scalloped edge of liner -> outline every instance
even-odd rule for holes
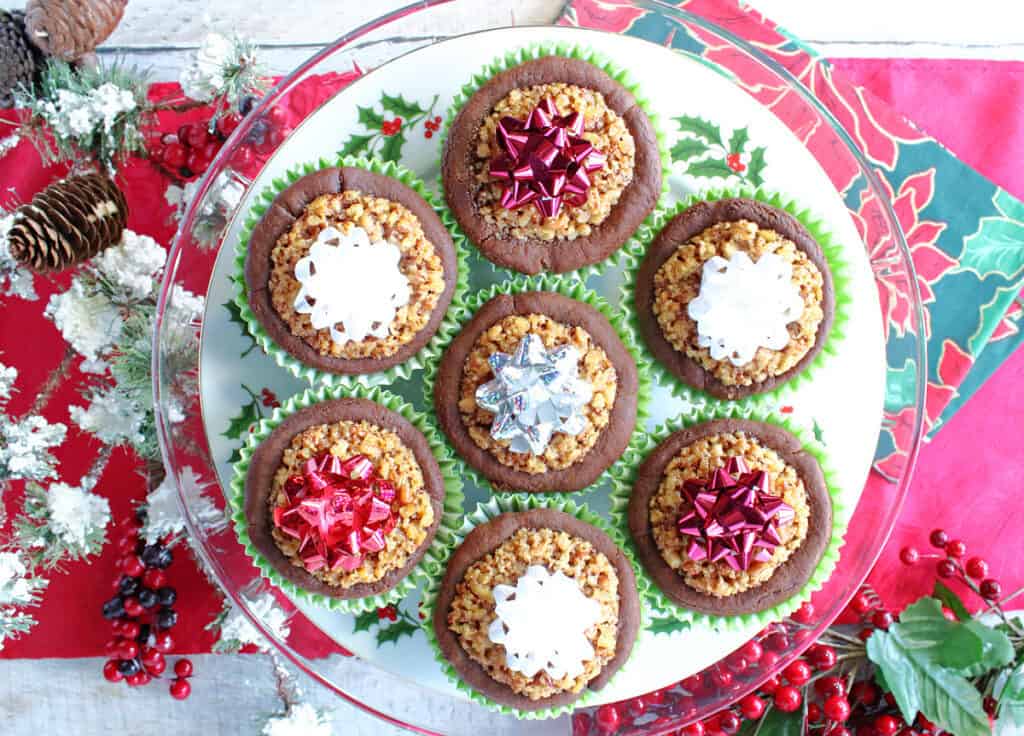
[[[717,405],[700,410],[696,408],[662,424],[645,437],[641,447],[634,449],[626,461],[613,472],[610,517],[617,530],[632,542],[628,527],[628,507],[638,467],[656,446],[677,430],[721,418],[740,418],[769,423],[782,428],[797,437],[802,447],[814,457],[822,471],[832,506],[832,533],[828,544],[807,581],[795,595],[780,603],[759,612],[732,616],[717,616],[690,610],[670,600],[647,574],[644,567],[646,603],[657,612],[665,612],[668,617],[717,630],[733,631],[756,625],[760,627],[787,617],[824,585],[834,572],[839,560],[851,511],[842,500],[841,488],[836,479],[836,472],[824,446],[816,441],[808,431],[786,418],[780,418],[758,406],[731,406]]]
[[[356,385],[310,388],[289,398],[267,418],[261,420],[240,451],[241,458],[234,464],[228,499],[235,533],[247,556],[259,570],[262,577],[291,597],[335,611],[351,613],[363,613],[402,600],[417,587],[417,578],[429,584],[437,565],[445,557],[453,535],[462,523],[464,499],[458,465],[437,429],[425,414],[418,412],[404,399],[381,388]],[[284,578],[263,556],[250,539],[244,510],[245,496],[245,482],[254,450],[285,418],[299,411],[324,401],[347,397],[365,398],[401,415],[424,435],[439,466],[445,488],[441,519],[433,541],[420,561],[390,591],[363,598],[344,600],[313,593]]]
[[[494,76],[525,62],[549,56],[558,56],[581,60],[600,69],[630,92],[651,123],[654,130],[662,169],[661,191],[655,207],[622,246],[604,260],[575,270],[552,275],[584,281],[621,262],[631,241],[648,233],[643,230],[655,227],[655,214],[667,205],[670,189],[669,179],[672,168],[672,160],[666,134],[660,116],[653,112],[646,96],[641,93],[641,86],[628,71],[619,67],[606,55],[584,46],[565,42],[535,42],[495,57],[477,72],[460,88],[446,111],[442,131],[438,141],[438,190],[445,203],[443,178],[440,172],[444,148],[453,121],[468,99]],[[526,274],[496,264],[484,257],[468,237],[464,241],[472,246],[472,252],[476,262],[490,267],[492,273],[504,277]]]
[[[561,499],[569,495],[586,493],[610,479],[612,470],[629,456],[630,451],[643,443],[651,396],[651,381],[639,362],[640,354],[639,339],[624,308],[618,311],[583,282],[553,274],[530,276],[520,274],[515,277],[468,295],[458,308],[449,312],[449,316],[439,329],[437,334],[443,353],[454,338],[484,303],[500,294],[510,294],[534,291],[551,291],[584,303],[598,310],[610,323],[637,366],[638,382],[636,421],[626,449],[592,484],[577,491],[554,491],[533,493],[528,495]],[[441,432],[453,458],[477,487],[490,489],[492,494],[505,494],[518,492],[495,489],[488,479],[459,455],[445,434]],[[432,416],[434,404],[433,394],[440,360],[434,360],[427,365],[422,376],[424,397]]]
[[[647,594],[646,588],[649,584],[635,556],[626,536],[583,504],[566,497],[553,498],[548,494],[531,494],[517,493],[492,497],[487,503],[481,503],[471,512],[466,513],[462,526],[455,532],[442,564],[442,573],[449,558],[472,529],[505,513],[544,508],[563,511],[597,528],[608,535],[616,546],[622,551],[633,568],[639,600],[640,619],[637,636],[630,657],[610,679],[605,688],[619,678],[633,659],[638,643],[646,635],[648,616],[644,605]],[[567,705],[533,711],[524,711],[498,703],[473,689],[461,679],[455,669],[441,652],[433,626],[434,609],[443,575],[439,572],[424,590],[422,604],[425,615],[421,627],[438,663],[446,677],[474,702],[495,711],[521,719],[532,720],[545,720],[573,712],[577,708],[584,706],[597,694],[586,687],[577,700]]]
[[[761,187],[742,186],[734,188],[718,187],[691,195],[670,206],[661,208],[653,214],[651,226],[629,241],[621,250],[625,273],[621,294],[632,318],[631,326],[639,338],[641,349],[651,365],[657,383],[670,389],[674,396],[687,399],[699,396],[709,401],[732,405],[756,404],[763,405],[792,393],[812,380],[813,376],[836,351],[836,347],[845,337],[845,328],[850,316],[849,262],[842,255],[843,248],[825,226],[822,220],[783,194]],[[832,326],[816,356],[798,373],[773,389],[732,401],[717,398],[684,382],[668,370],[651,352],[639,328],[635,298],[635,285],[639,267],[650,244],[672,218],[701,201],[716,201],[732,197],[752,199],[784,211],[796,218],[808,231],[821,248],[832,277],[835,306]]]
[[[437,331],[419,351],[402,363],[382,371],[356,375],[333,374],[307,365],[278,345],[257,320],[249,305],[245,277],[245,260],[252,231],[274,199],[289,186],[303,176],[334,166],[350,166],[360,168],[392,178],[413,189],[438,215],[453,240],[457,265],[456,286],[445,316],[462,300],[468,289],[470,251],[465,237],[439,195],[429,190],[423,181],[412,172],[399,164],[354,156],[340,156],[332,162],[324,157],[317,161],[298,164],[272,180],[255,198],[247,213],[235,249],[231,279],[235,290],[233,301],[238,307],[249,334],[265,354],[272,358],[277,365],[313,386],[389,385],[396,380],[406,380],[437,356]]]

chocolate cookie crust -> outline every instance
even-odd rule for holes
[[[440,426],[461,457],[485,476],[496,488],[531,492],[576,491],[589,486],[625,451],[636,423],[638,383],[637,369],[632,357],[607,319],[592,306],[554,292],[528,292],[516,294],[500,294],[484,304],[453,340],[442,356],[434,386],[434,405]],[[605,352],[615,369],[618,383],[608,425],[602,431],[595,444],[583,458],[567,468],[532,474],[508,467],[474,442],[463,421],[458,404],[465,360],[481,334],[505,316],[541,313],[562,324],[582,327]]]
[[[662,176],[659,148],[653,125],[628,90],[596,66],[578,59],[551,56],[525,62],[496,75],[473,94],[451,124],[442,159],[442,179],[448,204],[459,224],[483,255],[496,264],[527,274],[570,271],[602,261],[624,244],[655,206],[660,195]],[[498,232],[498,228],[478,215],[472,164],[479,129],[496,104],[514,89],[559,82],[569,83],[601,93],[608,107],[622,119],[634,140],[635,150],[633,177],[607,218],[586,235],[573,240],[505,239]]]
[[[521,528],[546,528],[565,532],[588,542],[611,561],[618,577],[620,601],[615,655],[587,685],[588,689],[596,691],[602,688],[628,659],[637,636],[640,620],[639,602],[633,569],[625,555],[603,531],[569,514],[553,509],[534,509],[529,511],[505,513],[471,531],[449,559],[435,605],[432,624],[442,653],[469,686],[498,703],[524,711],[539,710],[566,705],[578,700],[579,694],[568,692],[537,700],[515,693],[507,686],[492,679],[480,664],[468,656],[459,643],[456,634],[448,628],[447,619],[458,585],[471,565],[494,550]]]
[[[782,428],[772,424],[741,419],[716,419],[677,431],[656,447],[638,468],[628,509],[628,523],[641,563],[664,594],[681,606],[707,614],[727,616],[754,613],[767,609],[794,596],[808,580],[828,546],[832,531],[832,504],[822,471],[813,455],[805,452],[796,437]],[[806,489],[810,523],[804,541],[768,580],[755,587],[725,598],[716,598],[688,586],[680,575],[665,562],[653,538],[649,520],[650,500],[657,493],[666,467],[681,449],[703,437],[742,431],[776,452],[784,462],[796,470]]]
[[[835,311],[835,294],[831,273],[821,248],[804,226],[789,213],[759,201],[740,198],[731,198],[709,202],[700,202],[673,217],[652,242],[637,272],[635,290],[637,316],[644,339],[652,353],[671,373],[690,386],[720,399],[735,400],[772,390],[798,374],[820,353],[833,323]],[[749,385],[729,385],[722,382],[696,361],[676,349],[665,336],[653,311],[655,296],[655,274],[680,246],[716,223],[747,220],[762,228],[775,231],[796,245],[821,274],[823,280],[821,306],[823,317],[818,326],[814,344],[798,362],[783,373]]]
[[[327,372],[345,375],[357,375],[384,370],[403,363],[418,352],[436,332],[453,297],[457,279],[457,256],[451,236],[432,207],[411,188],[392,178],[357,167],[331,167],[302,177],[276,197],[252,231],[245,263],[245,277],[249,304],[257,320],[275,342],[304,364]],[[403,204],[419,220],[425,235],[441,260],[445,282],[445,287],[425,326],[389,357],[347,359],[323,355],[303,339],[294,335],[273,306],[269,286],[271,267],[271,253],[280,236],[288,231],[312,201],[323,194],[336,194],[346,190],[355,190]]]
[[[402,416],[370,400],[359,398],[344,398],[324,402],[301,410],[287,417],[254,451],[245,483],[245,513],[249,535],[254,545],[279,574],[296,585],[310,592],[338,599],[355,599],[383,593],[391,589],[419,563],[435,536],[442,517],[445,488],[441,471],[424,435]],[[272,535],[273,520],[268,499],[273,489],[274,476],[281,465],[283,454],[294,436],[311,426],[334,423],[342,420],[365,421],[392,431],[413,454],[422,472],[425,490],[430,497],[435,519],[427,529],[425,541],[409,558],[403,567],[392,570],[379,580],[343,588],[329,585],[294,564],[278,547]]]

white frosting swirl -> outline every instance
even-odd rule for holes
[[[596,654],[585,633],[597,624],[601,615],[600,605],[584,594],[577,582],[558,571],[552,573],[540,565],[532,565],[518,580],[516,586],[496,585],[493,590],[497,617],[490,626],[488,632],[489,640],[506,648],[506,665],[512,670],[531,678],[543,669],[553,680],[578,677],[583,671],[584,663],[593,659]]]
[[[397,246],[386,241],[370,242],[367,231],[355,226],[346,235],[333,227],[327,227],[319,233],[307,256],[299,260],[295,267],[295,276],[301,287],[294,301],[294,307],[299,314],[309,314],[314,329],[329,328],[332,340],[340,346],[350,341],[359,342],[370,336],[382,338],[387,336],[396,312],[409,301],[411,292],[408,280],[400,269],[401,251]]]
[[[688,304],[688,315],[697,322],[699,346],[709,348],[712,359],[719,360],[728,359],[733,365],[740,367],[750,362],[759,347],[781,351],[791,339],[786,326],[800,318],[804,309],[804,303],[797,286],[792,282],[792,265],[775,253],[767,253],[754,263],[745,251],[735,251],[728,261],[720,256],[711,257],[703,266],[699,296]]]

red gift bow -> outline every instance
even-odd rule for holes
[[[583,115],[577,111],[562,117],[550,97],[545,97],[531,112],[525,121],[511,117],[503,117],[497,127],[498,143],[504,151],[490,161],[490,176],[504,181],[501,202],[503,207],[512,210],[533,202],[542,217],[555,217],[559,212],[563,202],[576,206],[585,204],[591,183],[588,173],[604,168],[606,156],[581,137],[584,123]]]
[[[725,468],[717,468],[709,481],[686,480],[683,493],[693,506],[693,510],[683,515],[678,521],[678,532],[691,538],[687,553],[691,560],[716,562],[723,560],[734,570],[747,570],[753,562],[767,562],[776,548],[782,543],[778,528],[792,522],[795,516],[794,509],[769,491],[770,479],[766,471],[751,471],[741,457],[730,457]]]
[[[286,482],[284,487],[287,503],[274,509],[274,523],[283,533],[300,540],[298,553],[306,569],[312,573],[326,567],[351,571],[362,565],[365,554],[378,552],[385,547],[384,537],[394,529],[397,522],[391,506],[397,496],[393,484],[379,477],[369,459],[363,455],[356,455],[344,461],[328,452],[307,461],[301,475],[292,475]]]

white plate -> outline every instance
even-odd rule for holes
[[[802,422],[816,421],[827,443],[848,508],[855,507],[869,469],[878,436],[884,392],[884,349],[876,290],[866,253],[844,204],[821,167],[787,127],[727,79],[690,57],[635,38],[580,29],[541,27],[492,30],[444,41],[395,59],[347,87],[317,110],[287,139],[253,184],[240,211],[246,212],[251,201],[271,180],[296,164],[334,156],[351,134],[367,133],[356,108],[380,109],[381,94],[401,95],[426,107],[437,94],[435,113],[443,115],[461,84],[497,54],[540,40],[586,44],[630,71],[674,142],[673,117],[687,115],[707,118],[727,131],[746,126],[752,142],[766,147],[765,186],[792,196],[827,222],[851,264],[850,289],[855,296],[844,342],[813,383],[786,399]],[[228,488],[232,470],[229,459],[239,442],[223,436],[231,420],[253,398],[239,385],[244,382],[258,397],[265,386],[283,398],[306,387],[257,350],[239,359],[250,343],[222,305],[233,298],[232,265],[242,219],[234,222],[219,253],[209,289],[201,351],[201,394],[205,426],[222,488]],[[756,632],[719,633],[705,628],[667,635],[644,635],[626,668],[600,695],[599,702],[616,701],[668,685],[717,661]],[[354,617],[301,604],[304,613],[333,638],[369,662],[445,694],[458,694],[445,678],[421,632],[378,646],[375,627],[354,634]],[[429,182],[437,181],[438,139],[425,139],[422,123],[408,132],[401,162]],[[664,389],[655,386],[650,427],[679,412],[684,404]],[[681,164],[669,179],[675,197],[712,185],[737,182],[680,175]],[[618,298],[619,278],[603,278],[592,286],[614,303]],[[597,511],[607,512],[607,488],[602,487],[581,497]],[[487,497],[482,488],[466,488],[468,503]],[[409,598],[401,607],[415,619],[417,599]]]

